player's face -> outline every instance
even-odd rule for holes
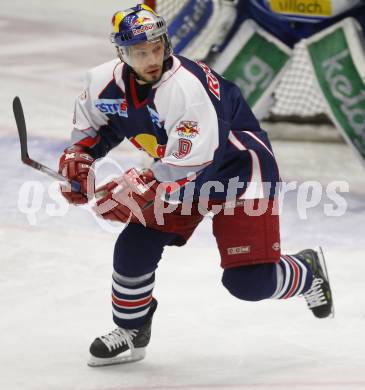
[[[154,83],[159,81],[162,75],[163,62],[164,58],[164,44],[161,38],[157,40],[152,42],[144,42],[131,47],[130,55],[132,66],[134,70],[138,75],[140,80],[149,83]]]

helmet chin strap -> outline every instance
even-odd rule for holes
[[[120,49],[116,46],[115,48],[116,48],[118,58],[123,62],[125,62],[121,53]]]

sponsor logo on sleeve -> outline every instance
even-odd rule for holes
[[[179,136],[185,138],[191,139],[196,137],[199,133],[198,122],[196,121],[181,121],[177,127],[176,130],[177,131]]]
[[[128,116],[128,107],[126,99],[100,99],[96,100],[95,105],[101,112],[107,115],[113,115],[117,114],[121,117],[123,117],[127,118]]]
[[[195,62],[201,67],[206,75],[207,85],[208,83],[208,88],[213,95],[219,100],[220,100],[220,85],[218,80],[216,76],[212,73],[210,68],[204,63],[204,62],[200,61]]]

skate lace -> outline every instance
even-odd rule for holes
[[[324,291],[322,287],[322,285],[324,281],[320,278],[316,278],[313,282],[311,288],[304,295],[305,298],[308,305],[310,309],[327,304],[328,302],[325,296]]]
[[[133,338],[137,335],[138,331],[137,329],[132,329],[132,330],[120,328],[118,328],[106,335],[101,337],[101,339],[108,349],[110,351],[117,349],[119,347],[121,347],[126,344],[128,345],[131,350],[133,348],[133,344],[132,342]]]

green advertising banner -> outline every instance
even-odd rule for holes
[[[318,83],[331,112],[335,123],[346,139],[357,151],[365,163],[365,85],[354,63],[349,45],[352,45],[346,37],[345,24],[339,26],[326,34],[321,33],[321,37],[309,42],[307,46]],[[361,63],[365,66],[365,62]]]
[[[246,99],[251,107],[254,107],[261,97],[266,93],[268,88],[277,76],[283,69],[290,57],[288,53],[281,49],[280,47],[257,32],[255,32],[235,56],[223,74],[223,76],[239,85]]]

